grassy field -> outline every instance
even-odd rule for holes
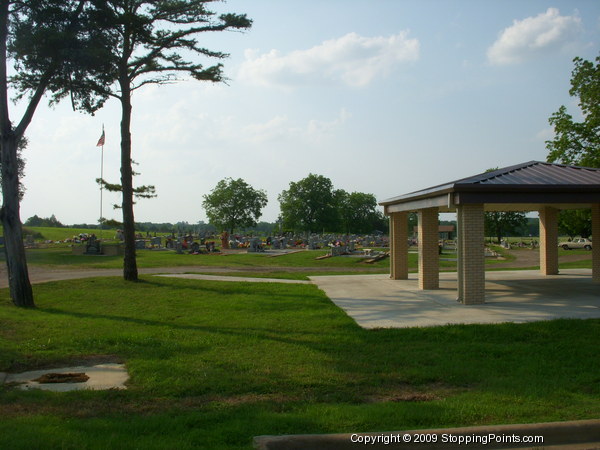
[[[35,241],[43,241],[47,240],[58,241],[64,241],[80,234],[91,234],[93,233],[100,237],[100,230],[94,229],[68,228],[47,227],[25,227],[23,232],[24,236],[31,233],[34,236],[38,236]],[[113,238],[115,236],[116,230],[112,229],[110,230],[102,230],[102,234],[104,238],[109,239]]]
[[[313,285],[228,283],[144,277],[142,282],[132,284],[115,277],[40,284],[34,287],[38,309],[22,310],[11,306],[6,289],[0,292],[0,372],[62,365],[108,354],[125,362],[132,377],[128,391],[50,393],[0,388],[0,448],[22,449],[195,448],[218,449],[251,448],[252,435],[271,434],[371,431],[594,418],[600,414],[600,355],[597,350],[600,320],[561,320],[524,324],[450,326],[415,329],[362,330]]]
[[[385,272],[389,270],[389,258],[372,264],[365,264],[363,258],[342,256],[319,260],[315,258],[327,254],[327,250],[302,251],[274,257],[266,253],[212,254],[191,255],[186,253],[182,254],[167,250],[139,250],[137,254],[138,267],[144,268],[193,266],[202,266],[247,269],[263,268],[267,270],[292,268],[296,270],[303,268],[322,270],[329,268],[338,272],[345,269],[350,271]],[[69,247],[62,245],[47,248],[27,249],[28,264],[33,265],[80,269],[93,268],[121,268],[123,256],[104,256],[74,255]],[[519,253],[533,252],[528,249],[515,249],[507,251],[499,247],[491,247],[502,255],[502,259],[486,259],[487,268],[492,270],[498,265],[503,265],[505,270],[508,263],[517,259]],[[590,256],[586,261],[567,263],[560,263],[562,268],[591,267],[591,252],[583,250],[567,250],[559,249],[559,258],[568,255]],[[456,270],[456,253],[449,251],[442,254],[439,262],[441,270]],[[416,252],[410,252],[408,258],[409,268],[413,271],[417,270],[418,257]],[[4,261],[4,253],[0,251],[0,261]]]
[[[361,258],[351,257],[338,257],[319,260],[314,259],[327,254],[327,250],[304,251],[273,257],[266,253],[208,254],[193,255],[188,253],[178,254],[174,251],[166,250],[139,250],[137,254],[138,267],[212,266],[221,267],[272,267],[297,268],[301,267],[334,268],[389,268],[389,260],[385,260],[372,264],[365,264]],[[55,248],[31,249],[27,250],[27,257],[28,263],[34,265],[57,266],[77,268],[122,268],[123,256],[106,256],[72,255],[70,248],[60,247]],[[416,263],[416,254],[411,256]]]
[[[445,326],[416,329],[362,330],[314,285],[228,283],[143,276],[139,283],[128,283],[117,277],[55,282],[34,285],[37,309],[24,310],[13,307],[6,289],[0,290],[0,371],[14,372],[113,359],[125,362],[131,377],[128,391],[51,393],[0,386],[0,448],[21,449],[166,449],[249,449],[254,435],[373,431],[596,418],[600,415],[600,354],[597,350],[600,320],[560,320],[523,324]],[[327,251],[306,251],[275,257],[262,254],[193,255],[164,251],[138,251],[138,267],[191,267],[196,273],[207,267],[237,270],[233,274],[303,279],[310,273],[388,272],[389,259],[370,265],[350,256],[315,260]],[[78,256],[64,246],[27,250],[29,265],[60,269],[122,268],[122,256]],[[442,254],[441,268],[455,269],[454,253]],[[504,253],[505,261],[513,262],[524,249]],[[409,266],[416,271],[417,254],[410,253]],[[586,260],[560,266],[590,267]],[[559,250],[560,255],[578,253]],[[491,270],[499,263],[490,261]]]

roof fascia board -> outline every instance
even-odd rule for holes
[[[449,195],[445,194],[436,197],[432,197],[414,200],[401,203],[385,205],[385,214],[388,215],[392,213],[410,211],[438,207],[449,207]]]
[[[434,195],[435,197],[443,195],[445,199],[447,194],[453,192],[453,186],[443,185],[445,189],[436,190],[436,188],[432,188],[407,194],[400,196],[387,199],[378,204],[382,206],[386,206],[403,203],[416,201],[422,199],[435,198],[431,196]]]
[[[479,192],[459,192],[454,195],[454,202],[456,205],[465,204],[471,204],[516,203],[532,203],[549,204],[572,203],[574,204],[598,202],[599,192],[547,192]]]
[[[600,193],[600,184],[550,184],[546,185],[516,184],[505,185],[497,184],[492,185],[472,184],[464,184],[462,185],[455,185],[455,192],[478,192],[482,193],[493,192],[544,192],[551,193],[572,191],[573,192],[594,192],[598,194]]]

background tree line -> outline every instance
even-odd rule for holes
[[[289,188],[279,194],[280,214],[277,224],[280,231],[303,232],[311,233],[334,232],[353,234],[362,234],[376,232],[388,232],[388,220],[378,208],[377,201],[373,194],[355,192],[349,193],[341,189],[335,189],[330,179],[321,175],[310,174],[305,179],[290,183]],[[248,229],[256,226],[262,214],[262,210],[267,203],[266,191],[255,189],[243,180],[227,178],[220,181],[210,194],[204,195],[203,206],[211,224],[220,229],[232,233],[237,229]]]

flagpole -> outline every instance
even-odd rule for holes
[[[104,142],[105,142],[104,135],[104,123],[102,128],[101,157],[101,167],[100,198],[100,220],[99,218],[100,226],[100,241],[102,240],[103,234],[103,226],[102,221],[103,215],[103,181],[104,183],[103,176],[103,164]]]

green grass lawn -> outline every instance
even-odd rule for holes
[[[384,273],[389,271],[389,258],[367,265],[362,258],[342,256],[319,260],[315,258],[326,254],[327,250],[304,251],[273,257],[263,253],[246,253],[222,255],[218,254],[207,254],[193,255],[185,253],[181,254],[171,251],[139,250],[137,254],[138,267],[145,268],[194,266],[203,267],[216,267],[246,269],[270,271],[279,271],[291,268],[296,271],[306,268],[305,275],[321,273],[310,270],[315,269],[319,271],[329,270],[333,273],[346,272],[351,273],[356,271]],[[61,246],[47,248],[27,249],[27,264],[64,269],[83,269],[122,268],[123,256],[74,255],[69,247]],[[583,250],[567,250],[559,249],[559,256],[579,254],[590,256],[589,260],[565,263],[561,262],[560,268],[591,268],[591,252]],[[494,247],[503,257],[503,260],[485,259],[489,270],[493,270],[497,264],[515,261],[515,253],[532,251],[527,249],[520,249],[509,251]],[[446,252],[440,256],[440,270],[456,270],[456,253]],[[418,255],[414,251],[408,254],[409,270],[417,271]],[[0,264],[5,260],[4,252],[0,252]],[[504,267],[505,270],[512,267]]]
[[[73,237],[83,233],[86,234],[96,234],[99,238],[101,231],[103,237],[106,239],[111,239],[115,236],[116,230],[114,229],[106,229],[102,230],[96,229],[67,228],[51,227],[26,227],[23,231],[24,236],[31,232],[33,235],[42,236],[42,238],[36,238],[36,240],[43,240],[62,241],[68,239],[72,239]]]
[[[389,258],[372,264],[365,264],[362,258],[340,256],[319,260],[315,258],[327,254],[327,250],[302,251],[273,257],[266,253],[212,254],[206,254],[194,255],[185,253],[180,255],[172,251],[138,250],[137,255],[138,267],[159,267],[202,266],[251,268],[260,267],[285,267],[350,268],[371,270],[376,269],[387,270],[389,266]],[[27,249],[27,264],[36,265],[59,266],[75,268],[121,268],[123,263],[123,256],[110,256],[74,255],[69,248],[61,247],[54,248]],[[412,258],[416,268],[416,254],[412,254]],[[0,261],[4,260],[4,255],[0,254]]]
[[[221,267],[262,267],[271,268],[275,267],[344,268],[373,270],[378,269],[385,271],[389,270],[389,259],[384,259],[375,263],[369,264],[363,263],[366,258],[342,256],[318,260],[315,258],[328,254],[327,249],[298,251],[274,257],[268,253],[206,254],[193,255],[188,253],[180,254],[170,250],[137,250],[137,257],[138,267],[214,266]],[[123,256],[74,255],[69,247],[62,245],[52,247],[27,249],[27,258],[28,264],[61,267],[82,268],[121,268],[123,263]],[[456,268],[456,253],[449,251],[440,256],[440,266],[442,270]],[[415,250],[408,254],[409,268],[417,269],[418,256]],[[0,251],[0,261],[4,261],[4,253]],[[509,260],[515,258],[508,254],[504,257]],[[487,262],[493,265],[495,261],[489,260]]]
[[[418,329],[362,330],[314,285],[228,283],[147,277],[138,283],[128,283],[118,278],[99,278],[34,285],[37,309],[22,310],[11,305],[6,288],[0,291],[0,371],[15,371],[43,367],[56,367],[93,355],[113,355],[126,363],[132,379],[128,391],[54,393],[0,388],[0,448],[22,449],[195,448],[220,449],[251,448],[252,435],[373,431],[594,418],[600,414],[600,354],[597,350],[600,320],[560,320],[523,324],[449,326]]]

